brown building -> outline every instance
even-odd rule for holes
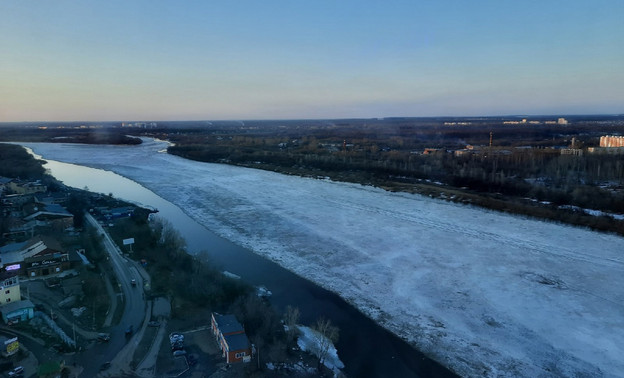
[[[13,272],[30,277],[36,277],[59,273],[70,268],[69,256],[55,239],[47,237],[38,236],[25,242],[9,244],[0,248],[0,259],[3,270]]]
[[[245,362],[251,361],[251,346],[242,325],[237,321],[234,315],[222,315],[215,313],[211,313],[211,322],[212,330],[222,352],[222,356],[226,358],[226,363]]]

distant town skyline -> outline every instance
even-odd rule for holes
[[[614,0],[594,1],[577,0],[540,2],[462,1],[290,1],[184,2],[139,0],[135,1],[75,2],[66,0],[43,2],[26,0],[0,2],[0,122],[58,121],[286,119],[456,116],[603,114],[624,113],[624,28],[621,23],[624,2]]]

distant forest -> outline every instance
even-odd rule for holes
[[[603,212],[624,214],[624,154],[589,154],[586,147],[597,147],[602,135],[624,135],[624,117],[607,116],[567,117],[568,125],[555,124],[556,117],[531,118],[523,122],[520,117],[506,118],[393,118],[386,119],[187,122],[160,122],[150,129],[121,127],[57,129],[52,124],[43,129],[34,127],[0,128],[0,140],[13,140],[20,136],[30,140],[93,143],[140,143],[139,139],[127,136],[150,136],[169,140],[175,144],[168,149],[169,153],[197,161],[232,164],[296,175],[315,177],[373,185],[394,191],[407,191],[482,206],[493,209],[560,221],[624,234],[624,222],[608,216],[592,216],[580,209],[599,210]],[[562,154],[562,149],[571,147],[580,150],[580,155]]]

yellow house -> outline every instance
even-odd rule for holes
[[[7,277],[3,274],[0,278],[0,306],[13,302],[17,302],[21,300],[19,279],[17,275]]]

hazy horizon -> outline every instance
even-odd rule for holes
[[[530,118],[539,119],[563,117],[577,118],[588,117],[592,118],[597,117],[623,117],[624,113],[596,113],[592,114],[516,114],[486,115],[464,116],[460,115],[454,116],[447,115],[427,116],[396,116],[374,117],[352,117],[330,118],[272,118],[240,119],[233,118],[229,119],[172,119],[168,120],[160,119],[126,119],[112,120],[108,119],[94,120],[77,119],[73,120],[35,120],[13,121],[0,121],[0,124],[39,123],[108,123],[159,122],[206,122],[210,123],[217,122],[269,122],[273,121],[277,122],[302,121],[328,121],[351,120],[361,120],[376,119],[380,120],[397,119],[492,119],[500,118],[502,119],[515,118]]]
[[[448,0],[429,4],[410,1],[373,2],[359,1],[299,3],[275,1],[214,4],[197,1],[185,2],[183,6],[171,1],[43,2],[25,1],[0,3],[0,122],[102,122],[110,120],[253,120],[412,117],[471,117],[506,114],[618,114],[624,112],[624,71],[620,68],[624,57],[624,29],[619,25],[624,3],[613,0],[594,2],[578,0],[562,3],[504,3],[482,0],[467,3]]]

